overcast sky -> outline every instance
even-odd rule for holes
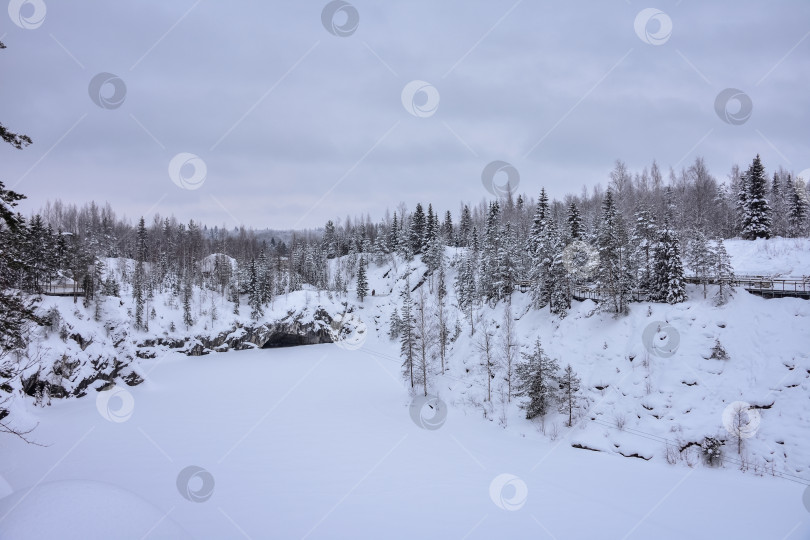
[[[652,5],[635,0],[547,1],[410,0],[406,2],[353,0],[330,17],[326,1],[160,1],[14,0],[0,14],[0,38],[9,48],[0,52],[0,121],[10,129],[30,135],[35,144],[22,151],[0,147],[0,179],[27,195],[26,214],[55,197],[71,202],[106,201],[131,218],[156,212],[215,225],[281,228],[321,226],[327,218],[369,213],[375,220],[401,203],[429,202],[456,215],[459,201],[477,202],[487,195],[480,177],[485,166],[496,159],[511,163],[520,173],[519,190],[535,196],[542,185],[556,198],[606,180],[617,157],[636,171],[656,160],[663,168],[688,166],[700,154],[718,179],[724,179],[733,163],[746,164],[759,152],[769,172],[781,165],[797,172],[810,168],[810,4],[807,0],[727,1],[667,0]],[[716,110],[716,97],[729,87],[745,94],[729,101],[725,121]],[[403,89],[416,79],[423,90],[403,103]],[[179,154],[176,164],[173,181],[169,163]]]

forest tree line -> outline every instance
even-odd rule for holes
[[[721,240],[729,237],[764,238],[777,235],[795,237],[808,235],[808,196],[805,181],[780,168],[768,177],[758,155],[744,171],[735,165],[724,183],[712,177],[701,158],[677,175],[671,170],[666,181],[656,163],[635,174],[617,160],[608,185],[550,201],[543,188],[536,200],[520,194],[474,205],[462,204],[455,218],[449,209],[442,214],[419,203],[411,212],[403,205],[375,224],[366,216],[339,223],[329,219],[322,230],[298,232],[288,243],[259,241],[256,230],[205,226],[195,222],[181,223],[173,217],[153,216],[148,224],[143,217],[134,225],[117,216],[109,204],[67,205],[55,200],[28,218],[11,210],[22,195],[3,190],[3,220],[0,224],[3,289],[30,294],[44,293],[58,278],[70,278],[84,291],[87,305],[98,295],[118,295],[124,285],[137,301],[136,326],[147,328],[149,319],[140,306],[156,291],[170,291],[184,304],[190,287],[197,286],[219,291],[238,305],[240,295],[246,295],[251,316],[257,319],[273,296],[306,287],[345,293],[359,272],[358,298],[368,294],[364,267],[371,262],[382,265],[395,254],[409,261],[419,255],[432,273],[441,266],[445,246],[461,248],[451,262],[459,268],[455,288],[458,310],[470,312],[475,305],[506,299],[520,282],[530,281],[535,308],[546,307],[563,317],[570,304],[571,287],[591,282],[611,295],[610,310],[625,313],[632,292],[653,300],[676,302],[685,300],[682,279],[685,265],[692,274],[709,278],[728,278],[732,271]],[[599,263],[591,275],[578,275],[570,269],[583,263],[589,248],[598,254]],[[117,283],[104,265],[111,258],[135,260],[134,270],[122,264],[119,273],[125,283]],[[578,241],[583,249],[565,250]],[[328,260],[340,257],[339,264],[329,266]]]

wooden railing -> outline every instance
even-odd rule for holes
[[[732,280],[723,280],[727,285],[742,288],[750,293],[769,298],[794,297],[810,299],[810,276],[804,276],[800,278],[774,278],[766,276],[737,276]],[[588,299],[598,302],[613,297],[606,291],[585,286],[571,287],[571,296],[580,301]],[[718,284],[719,280],[712,278],[702,279],[695,276],[685,276],[685,282],[695,284]],[[628,294],[630,301],[646,301],[646,296],[639,291],[633,291]],[[518,289],[522,292],[528,292],[531,288],[532,282],[528,280],[518,281]]]

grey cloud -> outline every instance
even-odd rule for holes
[[[722,179],[733,162],[746,163],[759,151],[769,171],[781,165],[798,170],[810,167],[806,127],[810,102],[802,76],[808,70],[810,38],[795,46],[806,34],[810,5],[800,0],[776,2],[661,3],[673,22],[672,37],[662,46],[645,45],[634,33],[633,20],[641,7],[620,2],[521,3],[496,26],[513,2],[462,2],[355,3],[361,17],[357,32],[345,39],[328,34],[319,17],[325,2],[311,1],[276,5],[257,1],[201,2],[179,21],[194,3],[137,2],[97,3],[52,1],[44,24],[38,30],[22,30],[8,22],[1,26],[8,49],[1,52],[3,123],[34,138],[36,144],[22,152],[0,148],[0,176],[10,186],[36,164],[17,188],[30,196],[23,209],[32,211],[54,196],[74,201],[108,200],[123,213],[135,217],[157,204],[157,212],[219,224],[242,220],[250,226],[291,227],[346,173],[355,167],[300,225],[319,226],[328,217],[370,212],[375,219],[398,204],[429,200],[455,212],[459,199],[476,202],[486,194],[480,184],[480,169],[495,158],[511,162],[521,171],[521,189],[532,195],[544,184],[555,197],[605,180],[617,157],[639,170],[656,159],[663,168],[703,155],[715,176]],[[168,179],[168,161],[178,152],[193,152],[205,160],[210,174],[199,191],[183,191]],[[400,104],[400,90],[414,78],[432,82],[442,95],[438,112],[429,118],[412,118]],[[714,113],[714,96],[728,86],[745,90],[754,102],[754,115],[742,126],[725,125]],[[87,96],[88,81],[100,71],[118,74],[127,84],[126,102],[116,110],[102,110]],[[362,160],[379,138],[398,122],[397,127]],[[597,83],[629,50],[633,50],[601,83]],[[84,114],[84,119],[65,137],[66,131]],[[542,143],[527,156],[529,149],[548,133]]]

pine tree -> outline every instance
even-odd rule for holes
[[[240,295],[238,286],[236,282],[233,282],[230,287],[231,300],[233,304],[233,314],[237,316],[239,315],[240,299]]]
[[[423,253],[427,252],[428,248],[434,239],[437,239],[440,233],[438,220],[433,211],[432,204],[429,203],[425,227],[422,240],[421,248]]]
[[[560,406],[559,411],[568,414],[568,427],[571,427],[573,423],[573,412],[578,407],[580,387],[581,382],[569,363],[562,373],[559,379],[559,392]]]
[[[795,237],[803,236],[807,230],[807,218],[810,213],[810,203],[808,199],[805,180],[798,177],[794,184],[787,194],[788,200],[788,206],[787,210],[788,214],[789,234]]]
[[[398,250],[399,240],[399,227],[397,219],[397,215],[395,211],[394,213],[391,226],[389,230],[387,241],[387,249],[390,253]]]
[[[451,213],[450,210],[446,211],[444,221],[442,225],[441,232],[442,237],[445,245],[456,245],[453,241],[453,235],[454,231]]]
[[[767,238],[771,237],[771,210],[766,196],[767,182],[763,166],[758,154],[746,173],[746,180],[747,190],[744,209],[742,237],[746,239]]]
[[[4,184],[0,180],[0,349],[7,351],[23,347],[26,345],[25,328],[28,324],[40,321],[35,314],[36,303],[19,292],[14,282],[15,270],[19,262],[14,245],[21,241],[24,234],[24,221],[20,215],[14,213],[13,209],[25,196],[11,190],[6,190]],[[3,140],[11,141],[5,137],[7,131],[0,123],[0,134],[4,135]],[[0,407],[0,416],[5,410]]]
[[[608,188],[603,202],[601,219],[598,230],[596,240],[600,258],[600,267],[598,275],[598,284],[610,297],[613,312],[617,314],[623,314],[627,312],[630,293],[633,285],[629,240],[624,222],[615,205],[612,190]]]
[[[412,247],[412,241],[411,222],[403,217],[403,218],[400,224],[397,252],[403,257],[405,261],[411,261],[414,255],[414,251]]]
[[[416,354],[415,323],[415,318],[413,312],[413,306],[410,287],[410,280],[406,276],[405,286],[401,294],[402,300],[401,320],[400,329],[400,353],[403,359],[403,374],[410,379],[411,388],[415,388],[414,368],[415,368],[414,362]]]
[[[541,191],[527,242],[527,250],[531,259],[531,268],[529,273],[534,308],[540,309],[548,304],[550,295],[549,282],[549,272],[554,257],[552,240],[555,233],[550,228],[548,198],[543,187]]]
[[[568,211],[568,216],[567,221],[569,230],[569,234],[571,241],[580,240],[583,233],[581,216],[578,208],[575,202],[573,201],[569,204]]]
[[[394,307],[389,320],[389,337],[392,341],[397,339],[400,335],[402,322],[399,315],[398,309]]]
[[[421,253],[423,239],[425,231],[426,221],[425,215],[421,203],[417,203],[415,210],[411,218],[409,243],[412,254],[417,254]]]
[[[427,267],[428,271],[432,274],[443,264],[444,254],[444,248],[443,241],[440,235],[437,234],[432,236],[424,250],[422,258]]]
[[[517,242],[516,235],[511,223],[507,222],[499,234],[500,238],[497,255],[495,259],[495,268],[492,269],[494,273],[494,287],[495,297],[500,300],[510,297],[514,291],[518,272],[517,268],[518,264]]]
[[[714,255],[703,232],[699,230],[695,230],[687,243],[686,254],[686,264],[703,285],[704,300],[707,295],[707,288],[709,277],[713,264]]]
[[[782,171],[775,171],[773,175],[768,198],[772,211],[772,232],[774,236],[788,236],[787,213],[788,196],[785,192],[782,176]]]
[[[135,267],[135,272],[133,278],[133,286],[132,293],[135,304],[135,327],[139,329],[145,329],[144,314],[144,274],[144,266],[142,261],[139,261]]]
[[[647,296],[651,293],[653,281],[653,257],[654,247],[658,238],[658,230],[651,211],[646,206],[639,206],[635,212],[635,224],[632,236],[632,242],[634,249],[633,258],[636,264],[637,285],[640,292]]]
[[[364,299],[368,294],[368,285],[366,273],[366,266],[365,259],[361,256],[359,263],[357,282],[357,297],[362,303]]]
[[[470,250],[461,259],[460,267],[456,277],[455,286],[457,303],[459,310],[469,319],[472,336],[474,330],[474,324],[473,309],[478,302],[477,285],[477,264],[475,253]]]
[[[257,321],[264,315],[261,294],[261,289],[259,279],[259,271],[255,259],[252,259],[249,266],[248,273],[248,305],[251,309],[251,319]]]
[[[187,330],[194,324],[192,313],[191,301],[192,297],[192,282],[190,276],[186,275],[184,280],[183,297],[183,322],[186,326]]]
[[[438,281],[436,289],[436,307],[437,337],[442,375],[445,371],[445,364],[450,338],[450,331],[447,319],[446,297],[447,295],[445,267],[443,261],[438,270]]]
[[[551,408],[556,401],[557,395],[559,366],[556,361],[545,354],[542,348],[539,338],[537,338],[532,352],[522,354],[525,361],[517,366],[516,371],[517,382],[515,395],[528,397],[529,401],[520,406],[526,410],[526,418],[530,419],[540,416],[544,416]]]
[[[492,300],[498,298],[496,286],[496,273],[499,265],[498,256],[501,241],[500,232],[500,207],[499,202],[495,201],[490,204],[485,227],[485,232],[484,243],[480,261],[481,266],[480,281],[482,288],[482,293],[486,300]]]
[[[733,294],[734,290],[732,284],[735,279],[733,268],[721,237],[716,238],[716,246],[713,252],[713,259],[712,264],[714,277],[718,284],[718,291],[715,297],[716,305],[724,305]]]
[[[215,321],[218,319],[218,313],[214,298],[214,294],[211,292],[210,301],[210,306],[209,308],[212,328],[213,331]]]
[[[336,232],[335,224],[332,220],[328,220],[325,226],[323,238],[322,242],[323,248],[326,253],[327,258],[331,259],[338,256],[338,252]]]
[[[270,304],[273,298],[273,273],[265,249],[262,249],[259,256],[256,266],[257,278],[257,284],[260,301],[263,306]],[[313,260],[309,260],[307,268],[311,270],[316,266]],[[230,261],[224,262],[230,267]],[[313,282],[317,281],[310,276]]]
[[[549,279],[550,291],[549,302],[550,312],[564,318],[571,306],[571,295],[569,277],[568,272],[564,264],[563,255],[565,247],[562,238],[558,235],[554,235],[552,239],[551,251],[552,255],[552,260],[549,270]]]
[[[742,234],[744,227],[747,212],[748,202],[748,194],[749,190],[748,173],[740,174],[736,164],[732,171],[732,181],[734,185],[731,187],[736,187],[735,208],[736,221],[739,232]]]
[[[468,205],[464,205],[462,211],[458,234],[458,245],[462,247],[471,247],[471,236],[473,228],[471,213]]]
[[[674,304],[686,301],[685,283],[678,238],[674,231],[666,223],[660,234],[659,241],[655,249],[654,260],[654,276],[653,289],[651,297],[654,301],[665,302]]]
[[[142,215],[139,221],[136,234],[136,260],[139,262],[145,262],[147,259],[147,231],[145,225],[145,221]]]

